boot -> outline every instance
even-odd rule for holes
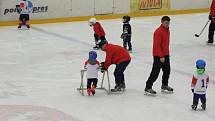
[[[206,104],[202,104],[201,106],[203,110],[206,110]]]
[[[162,92],[167,92],[165,91],[169,92],[173,92],[173,88],[169,87],[171,86],[162,85],[161,88]]]
[[[93,97],[95,94],[95,90],[96,88],[93,84],[91,90]]]
[[[197,106],[198,105],[195,104],[191,105],[191,108],[194,110],[198,109],[197,108]]]
[[[91,88],[88,88],[87,90],[88,96],[91,96]]]
[[[113,88],[115,89],[111,89],[111,92],[114,92],[121,91],[121,89],[119,85],[117,85]]]
[[[152,89],[149,89],[145,88],[145,94],[148,95],[155,95],[156,93],[157,92]]]
[[[18,28],[19,30],[21,27],[21,25],[19,25]]]

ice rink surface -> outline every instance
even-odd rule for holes
[[[89,27],[87,22],[58,23],[54,24],[32,25],[31,30],[19,30],[15,27],[0,27],[0,121],[215,121],[215,46],[206,46],[208,27],[201,37],[195,39],[194,34],[198,33],[207,21],[208,14],[190,14],[188,15],[179,15],[171,16],[171,25],[170,29],[171,33],[171,71],[170,84],[175,90],[174,94],[163,94],[160,92],[161,80],[161,73],[159,78],[153,87],[158,93],[156,97],[149,97],[144,95],[145,83],[151,71],[152,65],[152,36],[154,31],[160,24],[160,20],[161,16],[140,18],[132,18],[131,24],[133,33],[132,40],[133,45],[132,62],[125,73],[127,90],[122,94],[115,94],[109,95],[101,90],[97,90],[95,97],[83,96],[76,90],[80,83],[80,71],[83,67],[84,62],[88,57],[88,53],[94,45],[94,41],[92,28]],[[192,111],[190,107],[192,103],[192,95],[190,87],[192,76],[195,70],[195,61],[200,58],[207,60],[207,71],[210,76],[210,82],[207,94],[207,111]],[[123,45],[120,37],[122,30],[122,23],[120,18],[114,20],[104,20],[100,21],[104,28],[107,34],[106,38],[111,43]],[[114,66],[110,67],[111,88],[114,88],[114,80],[113,76]],[[104,61],[105,53],[98,50],[99,61]]]

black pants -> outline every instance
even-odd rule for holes
[[[102,36],[100,37],[96,34],[94,34],[95,43],[97,46],[97,42],[100,40],[103,41],[107,41],[105,37],[106,36]]]
[[[211,21],[209,28],[208,41],[209,43],[213,43],[214,41],[214,35],[215,27],[215,23],[214,23]]]
[[[28,21],[29,19],[29,14],[20,14],[19,20],[24,21],[22,20]]]
[[[114,70],[115,82],[118,87],[120,84],[126,85],[125,84],[124,72],[128,65],[129,65],[130,61],[125,61],[123,62],[122,62],[116,65],[115,72]]]
[[[97,87],[97,85],[98,79],[96,78],[90,78],[88,79],[87,80],[87,88],[91,88],[92,82],[95,87]]]
[[[195,94],[194,92],[193,99],[193,103],[194,105],[198,105],[199,99],[200,99],[202,104],[206,104],[206,95],[204,94]]]
[[[130,36],[126,36],[123,40],[123,45],[126,50],[127,48],[127,46],[128,44],[129,50],[132,50],[131,37]]]
[[[160,57],[154,57],[154,61],[152,69],[150,76],[147,81],[146,83],[146,87],[147,89],[151,89],[153,85],[154,81],[155,82],[159,75],[160,71],[161,68],[163,72],[162,80],[162,84],[166,86],[168,86],[168,82],[170,73],[170,61],[169,56],[165,56],[165,61],[164,63],[160,62]]]

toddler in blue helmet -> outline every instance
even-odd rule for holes
[[[97,53],[94,51],[90,51],[89,53],[89,57],[87,61],[85,61],[85,66],[84,66],[86,70],[87,82],[87,92],[90,97],[91,93],[93,95],[95,95],[95,90],[97,86],[98,78],[97,80],[98,76],[98,72],[100,64],[98,60],[97,62]]]
[[[206,108],[206,92],[208,85],[209,81],[209,77],[205,70],[206,64],[206,62],[204,60],[200,59],[196,61],[196,71],[193,76],[192,81],[191,87],[193,94],[193,105],[191,106],[193,110],[196,110],[197,108],[199,99],[200,99],[202,104],[201,106],[204,111]]]

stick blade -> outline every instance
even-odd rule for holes
[[[195,37],[199,37],[199,35],[197,34],[195,34]]]

